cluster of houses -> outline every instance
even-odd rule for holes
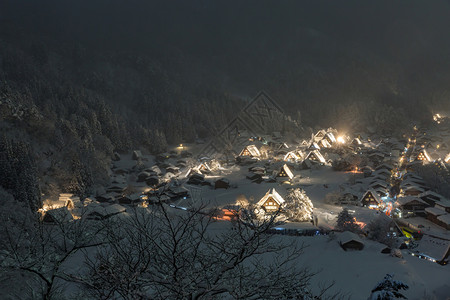
[[[335,136],[335,130],[331,129],[329,131],[321,130],[316,133],[309,141],[304,140],[297,145],[290,147],[285,142],[272,140],[268,142],[264,138],[250,139],[256,143],[245,146],[239,153],[236,158],[236,161],[241,164],[246,164],[265,159],[272,161],[283,161],[291,163],[301,163],[306,162],[306,166],[310,166],[313,164],[326,164],[327,162],[321,152],[323,150],[330,148],[337,143]]]
[[[62,193],[60,196],[58,201],[54,201],[49,205],[44,205],[42,212],[42,222],[53,224],[68,222],[78,219],[83,218],[91,220],[103,220],[126,211],[125,207],[118,204],[103,204],[89,198],[85,198],[82,202],[79,197],[72,195],[74,194]]]
[[[285,143],[279,135],[271,138],[257,137],[249,137],[247,145],[238,150],[234,163],[249,168],[245,178],[255,183],[272,182],[295,184],[300,177],[295,170],[313,169],[326,165],[353,173],[353,181],[341,186],[339,204],[355,204],[394,213],[399,211],[401,216],[422,216],[445,228],[450,229],[450,201],[427,188],[423,179],[413,172],[416,165],[432,162],[432,155],[442,154],[448,146],[445,142],[446,133],[417,135],[413,140],[390,138],[383,138],[378,144],[361,134],[352,139],[347,136],[337,136],[337,131],[333,129],[319,131],[308,140],[303,140],[290,146]],[[207,186],[216,189],[233,187],[224,171],[231,163],[209,158],[198,160],[193,158],[191,153],[172,151],[158,155],[153,161],[137,150],[132,152],[131,158],[135,163],[131,165],[122,164],[123,159],[115,153],[110,184],[79,204],[79,200],[71,200],[71,195],[66,195],[64,207],[75,216],[74,210],[81,207],[91,219],[101,219],[125,211],[127,206],[146,205],[157,202],[169,202],[191,197],[190,186]],[[272,188],[255,204],[266,212],[276,211],[283,205],[284,199]],[[446,164],[447,157],[441,161]],[[338,168],[336,162],[342,163]],[[352,161],[355,156],[359,158]]]
[[[359,151],[364,156],[368,158],[367,165],[360,167],[360,177],[352,182],[341,187],[342,198],[345,204],[351,203],[383,211],[398,217],[404,217],[417,216],[424,217],[446,229],[450,228],[448,212],[449,200],[435,192],[431,191],[424,181],[415,171],[416,167],[434,162],[423,143],[431,139],[422,133],[418,138],[398,140],[393,138],[383,140],[374,147],[360,147]],[[444,168],[446,163],[441,161]]]

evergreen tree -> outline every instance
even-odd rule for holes
[[[311,201],[307,195],[306,195],[305,191],[299,188],[290,189],[288,193],[285,198],[286,202],[284,208],[289,219],[293,221],[301,222],[306,221],[310,221],[312,217],[313,205]]]
[[[0,141],[0,167],[1,171],[0,180],[0,186],[11,192],[15,199],[27,205],[31,210],[35,211],[42,206],[40,191],[37,176],[37,172],[34,159],[31,152],[29,145],[22,142],[17,142],[10,140],[5,136],[3,135]]]
[[[356,232],[360,231],[360,227],[356,224],[355,218],[350,214],[347,208],[345,208],[338,214],[337,219],[336,228],[339,230],[343,231],[347,231]]]
[[[409,286],[400,281],[393,280],[394,275],[390,274],[386,274],[383,280],[376,285],[372,291],[371,295],[368,300],[392,300],[401,298],[402,299],[407,299],[401,292],[401,290],[408,290]]]

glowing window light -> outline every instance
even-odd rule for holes
[[[339,136],[337,139],[337,142],[342,144],[346,144],[344,143],[346,142],[344,137],[343,136]]]

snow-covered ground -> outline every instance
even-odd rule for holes
[[[362,251],[344,251],[339,245],[337,239],[332,240],[327,236],[315,236],[313,237],[288,237],[296,240],[300,243],[304,242],[308,246],[301,257],[301,261],[315,270],[322,270],[319,274],[313,278],[314,287],[324,283],[334,281],[335,285],[333,289],[349,293],[352,299],[367,299],[371,290],[387,273],[395,274],[395,279],[406,283],[411,288],[403,293],[411,300],[428,299],[450,299],[450,270],[449,266],[443,266],[409,255],[407,250],[402,250],[403,258],[397,258],[380,252],[387,246],[368,240],[364,240],[365,246]]]
[[[408,284],[410,289],[404,292],[408,299],[450,299],[450,266],[442,266],[410,255],[408,250],[402,250],[403,258],[397,258],[380,252],[387,246],[364,238],[365,248],[361,251],[345,251],[339,246],[337,238],[332,239],[328,236],[301,237],[283,236],[278,236],[273,237],[282,241],[293,240],[299,244],[303,243],[307,246],[298,263],[309,267],[320,273],[313,278],[313,286],[317,288],[331,282],[336,282],[331,291],[339,291],[349,295],[351,299],[367,299],[371,290],[387,273],[395,274],[394,278]],[[327,194],[339,189],[342,184],[351,181],[353,174],[333,171],[330,167],[324,166],[309,170],[294,170],[295,184],[276,182],[263,182],[259,184],[253,182],[246,178],[249,166],[243,166],[233,165],[208,175],[204,178],[211,182],[224,177],[230,181],[232,187],[228,189],[215,189],[211,186],[191,185],[184,184],[190,191],[192,198],[177,201],[175,204],[182,207],[205,205],[209,208],[221,207],[236,204],[237,200],[247,199],[256,203],[269,189],[275,188],[283,197],[289,188],[298,187],[304,189],[314,205],[314,214],[317,218],[319,227],[334,229],[337,215],[344,207],[327,204],[325,198]],[[348,206],[357,220],[366,224],[376,217],[379,212],[362,207]],[[448,238],[449,232],[423,218],[413,218],[406,220],[416,226],[420,224],[424,226],[423,231],[442,234]],[[121,161],[115,163],[117,168],[129,168],[136,163],[127,155],[123,155]],[[309,228],[314,227],[310,222],[304,223],[287,223],[281,227],[288,228]],[[228,226],[226,220],[214,224],[210,230],[222,230]],[[154,164],[154,160],[150,155],[144,163],[147,168]],[[180,176],[180,183],[184,180]],[[134,178],[128,182],[133,183]]]

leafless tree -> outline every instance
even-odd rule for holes
[[[15,204],[15,211],[8,210],[4,207],[0,214],[0,221],[3,227],[0,238],[2,242],[0,248],[0,274],[2,279],[9,278],[21,278],[20,284],[8,285],[9,280],[2,280],[1,290],[8,295],[15,294],[17,298],[38,299],[61,299],[60,291],[67,279],[64,270],[64,266],[79,250],[97,246],[102,243],[99,234],[99,230],[85,219],[72,221],[60,219],[53,224],[45,224],[38,213],[33,213],[27,208],[22,209]]]
[[[205,206],[187,211],[175,210],[163,204],[159,204],[150,208],[136,208],[127,218],[121,218],[119,222],[108,222],[107,231],[108,243],[100,247],[94,256],[86,252],[87,274],[73,277],[89,295],[97,299],[215,299],[219,298],[246,299],[314,299],[308,287],[310,280],[315,274],[311,270],[296,263],[304,248],[292,239],[290,243],[266,233],[275,223],[276,214],[269,218],[256,220],[243,211],[239,211],[234,222],[220,223],[215,220],[215,213],[206,212]]]

